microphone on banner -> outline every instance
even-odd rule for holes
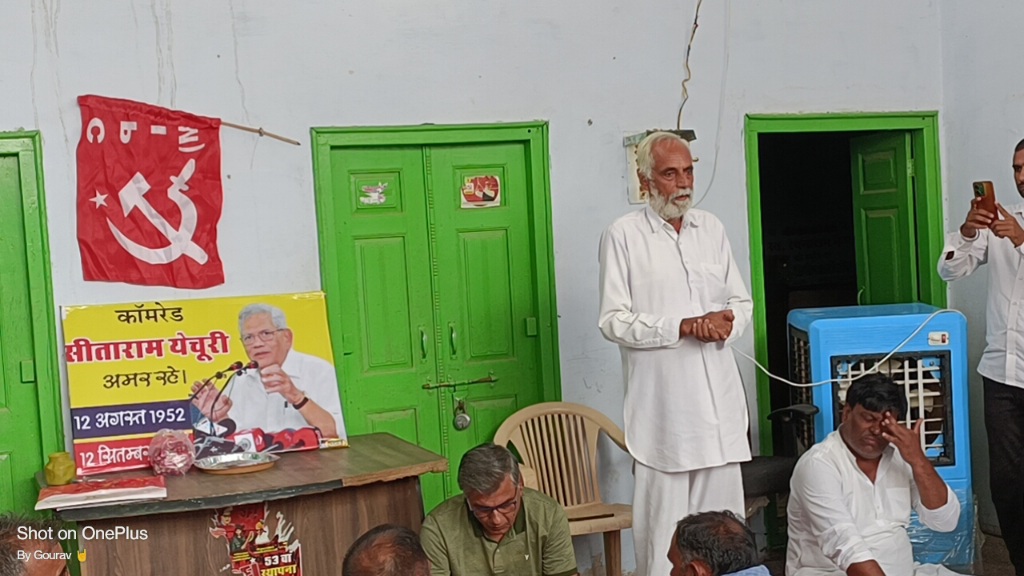
[[[258,367],[258,365],[255,361],[245,364],[240,361],[236,361],[223,370],[215,372],[213,376],[204,380],[202,385],[188,397],[188,401],[194,400],[201,390],[208,385],[215,385],[214,381],[223,379],[233,373],[240,376],[244,371]]]
[[[218,426],[225,429],[218,434],[213,419],[213,412],[222,395],[224,390],[234,377],[243,375],[247,370],[259,368],[257,361],[251,361],[247,364],[240,361],[235,361],[225,369],[218,371],[211,377],[203,381],[203,385],[193,392],[188,399],[189,402],[193,401],[200,392],[208,386],[214,387],[217,391],[213,401],[210,405],[210,414],[202,414],[208,422],[211,435],[220,436],[228,436],[236,430],[236,423],[228,417],[219,422]],[[217,386],[214,381],[226,379],[224,386]]]

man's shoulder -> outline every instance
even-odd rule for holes
[[[295,370],[310,371],[320,373],[335,373],[335,368],[332,363],[320,357],[298,351],[293,348],[289,353],[286,359],[284,368],[286,372],[292,370],[291,366],[295,366]]]
[[[793,479],[799,481],[809,474],[819,473],[834,469],[838,473],[842,457],[842,441],[837,430],[828,436],[822,441],[814,445],[803,454],[799,459],[794,470]]]
[[[687,211],[686,218],[690,218],[696,223],[699,228],[709,232],[724,232],[725,228],[720,219],[712,213],[705,210],[694,208]]]
[[[641,209],[632,211],[617,218],[606,228],[605,234],[619,234],[636,229],[641,226],[649,226],[645,213],[646,207]]]
[[[446,500],[433,509],[426,517],[436,524],[439,530],[443,531],[469,524],[467,508],[465,504],[465,496],[460,494],[452,497]]]

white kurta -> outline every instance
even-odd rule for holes
[[[241,376],[237,376],[225,387],[224,394],[231,398],[232,405],[227,417],[235,421],[237,430],[260,428],[265,432],[275,432],[286,429],[297,429],[309,426],[302,414],[277,393],[268,394],[263,385],[258,370],[248,370]],[[331,414],[335,420],[339,437],[346,438],[337,378],[334,366],[321,358],[298,352],[293,349],[289,351],[281,368],[291,378],[295,386],[304,392],[309,399]]]
[[[665,472],[682,472],[749,460],[748,417],[745,393],[730,345],[743,331],[751,319],[752,301],[737,268],[722,223],[710,213],[695,208],[687,212],[680,233],[648,207],[617,219],[604,233],[600,247],[600,328],[607,339],[620,345],[625,382],[624,422],[627,446],[632,456],[648,467]],[[735,316],[732,333],[726,343],[702,343],[693,338],[679,339],[678,330],[682,319],[731,308]]]
[[[995,237],[989,229],[982,229],[973,240],[965,240],[958,230],[948,234],[938,265],[938,273],[943,280],[950,281],[970,275],[982,264],[988,263],[988,291],[986,321],[986,346],[978,367],[978,373],[997,382],[1024,389],[1024,245],[1015,248],[1009,239]],[[1006,208],[1024,225],[1024,204],[1019,204]]]
[[[960,504],[954,493],[947,487],[947,503],[938,509],[930,510],[922,505],[911,468],[891,444],[884,451],[873,484],[857,465],[855,457],[843,441],[839,431],[835,431],[801,457],[793,474],[787,512],[789,538],[786,565],[786,576],[844,576],[850,564],[875,559],[887,575],[955,574],[936,565],[915,565],[911,543],[906,529],[912,509],[916,510],[923,524],[936,531],[947,532],[954,530],[959,520]]]

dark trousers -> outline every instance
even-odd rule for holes
[[[984,377],[984,409],[989,448],[990,487],[1003,539],[1018,576],[1024,576],[1024,389],[999,383]]]

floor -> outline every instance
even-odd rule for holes
[[[1007,550],[1001,538],[985,535],[981,551],[981,560],[976,566],[975,576],[1016,576],[1009,561]],[[785,574],[784,569],[784,551],[778,554],[772,554],[766,562],[766,564],[773,575],[781,576]]]
[[[1016,576],[1013,568],[1009,561],[1007,549],[1002,539],[992,536],[985,536],[985,541],[982,547],[982,558],[981,569],[976,576]]]

